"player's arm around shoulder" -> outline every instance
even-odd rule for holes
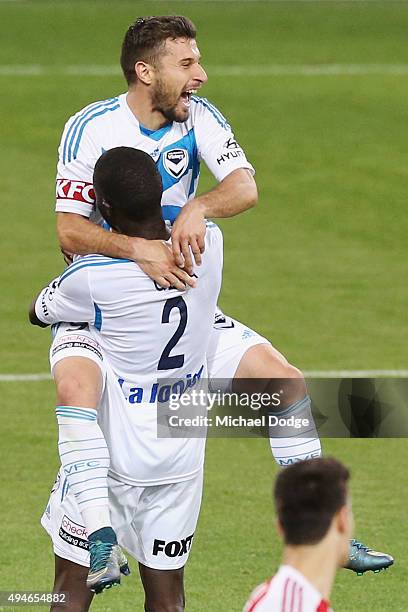
[[[56,183],[56,201],[55,208],[57,215],[57,233],[61,249],[65,254],[85,255],[98,252],[98,247],[103,249],[105,233],[102,228],[93,223],[88,219],[96,212],[95,197],[93,186],[93,172],[96,161],[103,152],[103,142],[99,133],[95,131],[94,120],[94,110],[104,103],[94,103],[86,107],[68,119],[63,131],[58,151],[58,161]]]
[[[108,101],[88,105],[68,120],[65,126],[58,151],[59,156],[57,169],[56,192],[57,233],[61,249],[65,253],[84,255],[95,253],[113,257],[131,258],[133,244],[123,236],[118,235],[114,236],[93,221],[98,217],[93,181],[93,173],[96,162],[107,146],[103,136],[105,132],[102,125],[98,124],[98,115],[111,108],[116,108],[115,98],[112,102]]]
[[[152,241],[108,231],[89,219],[96,211],[95,194],[93,188],[93,172],[96,161],[104,150],[98,125],[89,120],[97,113],[107,109],[114,110],[116,103],[114,98],[113,102],[107,101],[101,110],[90,105],[72,117],[66,124],[60,144],[56,191],[57,233],[62,252],[72,259],[72,254],[85,255],[96,253],[114,258],[130,259],[138,263],[151,278],[165,289],[174,283],[180,290],[193,283],[187,272],[177,266],[171,249],[164,243],[158,240]]]

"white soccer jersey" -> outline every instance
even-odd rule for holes
[[[115,386],[109,408],[98,417],[111,453],[111,473],[123,481],[140,486],[185,480],[195,475],[203,466],[205,439],[157,438],[157,404],[165,387],[164,379],[171,379],[181,387],[193,384],[207,376],[206,353],[212,329],[216,304],[221,284],[222,266],[222,233],[215,224],[209,223],[206,234],[206,248],[201,265],[194,270],[198,278],[197,286],[181,292],[175,289],[163,289],[142,272],[138,265],[128,260],[112,259],[99,255],[90,255],[79,259],[65,270],[63,274],[42,291],[36,302],[36,314],[41,321],[51,324],[63,321],[85,322],[91,324],[92,333],[100,345],[108,361],[107,370],[113,372]]]
[[[185,123],[174,122],[156,131],[147,130],[138,121],[128,106],[126,99],[127,93],[89,105],[69,119],[65,127],[59,149],[56,195],[56,211],[78,213],[100,224],[101,218],[95,206],[95,198],[92,186],[94,165],[104,151],[120,146],[129,146],[145,151],[153,158],[162,177],[163,187],[162,205],[164,218],[172,223],[183,205],[195,196],[200,170],[200,160],[204,161],[219,182],[237,168],[246,168],[254,172],[243,151],[236,141],[229,125],[221,113],[203,97],[192,97],[189,118]]]
[[[287,565],[282,565],[275,576],[270,580],[260,585],[254,590],[244,608],[244,612],[332,612],[330,605],[303,575],[291,566]]]

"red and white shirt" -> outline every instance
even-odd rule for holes
[[[288,565],[282,565],[274,577],[258,586],[252,593],[244,608],[243,612],[333,612],[329,604],[306,578],[302,574],[292,567]]]

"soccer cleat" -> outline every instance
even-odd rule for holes
[[[368,571],[372,571],[376,573],[386,569],[394,563],[393,557],[387,554],[375,551],[367,547],[359,541],[352,539],[350,543],[349,561],[344,567],[357,573],[357,575],[362,575]]]
[[[88,538],[89,542],[90,562],[90,569],[88,575],[86,584],[89,589],[97,594],[115,585],[120,584],[121,574],[125,575],[129,575],[130,571],[126,557],[117,542],[116,534],[111,527],[104,527],[91,534]]]

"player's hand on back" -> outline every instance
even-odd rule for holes
[[[192,200],[183,207],[174,224],[171,236],[172,247],[176,262],[180,266],[184,266],[184,268],[190,275],[193,271],[193,263],[192,254],[197,265],[201,265],[201,255],[205,249],[205,239],[206,227],[205,218],[201,208],[196,201]]]
[[[187,285],[194,287],[196,283],[195,279],[189,275],[185,269],[180,268],[177,264],[171,248],[165,241],[157,240],[142,240],[139,237],[135,246],[137,253],[134,258],[143,271],[154,281],[162,287],[167,288],[171,286],[179,290],[184,290]]]

